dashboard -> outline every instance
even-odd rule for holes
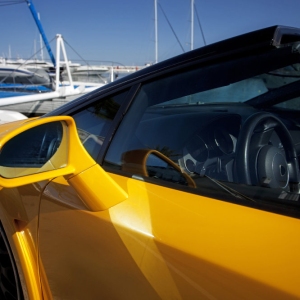
[[[183,152],[182,157],[178,161],[181,168],[190,175],[196,174],[201,176],[206,175],[220,180],[233,181],[233,175],[232,166],[236,149],[237,140],[241,125],[241,117],[237,115],[229,115],[227,116],[223,116],[216,118],[198,131],[196,131],[183,147]]]
[[[275,115],[273,119],[267,120],[268,113],[260,111],[265,117],[264,123],[255,125],[255,132],[249,134],[247,139],[251,142],[247,153],[243,150],[237,151],[238,143],[245,134],[240,135],[245,121],[251,116],[257,115],[259,111],[250,106],[239,104],[227,104],[229,105],[199,106],[190,107],[186,106],[155,109],[147,111],[136,130],[136,136],[139,144],[132,147],[136,149],[144,148],[157,150],[179,165],[180,169],[192,177],[207,176],[219,180],[229,182],[237,182],[263,186],[265,178],[271,176],[273,182],[277,181],[276,186],[286,186],[289,179],[288,176],[291,171],[287,160],[285,151],[277,130],[271,125],[277,120],[282,119]],[[285,125],[292,136],[293,143],[299,160],[299,148],[296,142],[300,140],[300,126],[292,125],[289,120]],[[236,161],[237,156],[248,162],[238,168]],[[252,141],[251,135],[257,135],[261,141]],[[240,181],[240,174],[246,178]],[[279,183],[282,177],[285,183]],[[276,164],[271,163],[275,158]],[[265,185],[272,188],[271,184]],[[256,148],[252,148],[252,142]],[[259,150],[264,148],[264,152]]]

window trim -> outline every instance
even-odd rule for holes
[[[108,92],[97,94],[86,95],[79,98],[87,97],[87,101],[83,102],[78,106],[73,105],[68,109],[60,113],[62,115],[67,115],[71,116],[83,110],[89,106],[93,103],[109,97],[117,95],[127,91],[127,93],[124,98],[124,100],[119,109],[108,131],[107,135],[104,140],[103,144],[99,150],[95,160],[97,163],[101,165],[105,154],[112,138],[113,133],[115,132],[117,127],[121,121],[123,116],[127,111],[132,100],[139,86],[140,85],[134,84],[130,86],[129,85],[123,86],[119,89],[115,90],[111,90]]]
[[[141,84],[135,84],[130,87],[125,98],[125,99],[113,120],[112,124],[109,129],[107,135],[104,140],[103,144],[99,151],[96,160],[96,162],[100,165],[104,164],[103,163],[104,158],[109,148],[111,142],[117,129],[121,122],[124,116],[128,110],[139,89]],[[110,95],[106,95],[102,97],[101,98],[109,97],[108,96]],[[123,92],[119,90],[117,94],[119,94]]]

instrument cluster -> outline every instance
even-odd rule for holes
[[[213,122],[203,127],[199,130],[188,140],[183,149],[183,155],[179,162],[180,167],[190,175],[201,175],[199,176],[207,175],[218,179],[231,180],[232,174],[232,164],[236,148],[237,139],[240,128],[241,119],[240,116],[234,115],[224,117],[223,116],[214,120]]]

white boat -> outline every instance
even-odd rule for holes
[[[51,79],[48,72],[44,69],[39,69],[32,67],[28,67],[26,68],[20,65],[13,64],[0,64],[0,84],[11,84],[34,85],[43,85],[49,88],[51,87]]]
[[[1,97],[1,92],[0,95],[0,109],[17,111],[26,115],[39,115],[44,114],[56,108],[69,101],[73,100],[81,95],[92,91],[104,85],[105,83],[78,82],[74,82],[72,77],[70,68],[68,62],[69,62],[67,57],[62,36],[58,34],[56,37],[57,41],[56,52],[56,69],[55,76],[53,79],[53,91],[34,93],[36,94],[29,93],[26,95],[19,95],[13,96],[6,93]],[[60,74],[60,69],[61,63],[64,64],[66,68],[66,72],[67,76],[65,81],[61,81]],[[64,59],[62,63],[60,57],[62,51]]]
[[[74,69],[75,70],[71,73],[74,75],[94,75],[94,76],[103,74],[104,73],[109,71],[109,68],[105,66],[91,66],[88,65],[84,66],[80,66]]]
[[[72,67],[70,67],[71,75],[74,81],[79,82],[85,82],[99,84],[105,84],[113,80],[110,75],[111,68],[104,66],[102,66],[80,65],[78,62],[77,66],[73,63],[72,62]],[[64,70],[61,74],[63,80],[68,80],[67,67],[66,69],[64,65]]]
[[[19,68],[12,64],[0,64],[0,81],[3,79],[11,77],[19,77],[23,78],[30,77],[33,75],[32,72],[31,72],[24,68]]]
[[[38,90],[38,93],[33,94],[29,87],[22,91],[22,95],[20,95],[20,87],[24,88],[27,85],[19,86],[5,86],[6,90],[0,96],[0,108],[6,110],[11,110],[20,112],[26,115],[40,115],[48,112],[84,94],[92,91],[115,79],[114,68],[106,66],[81,66],[80,64],[72,63],[68,60],[62,36],[58,34],[56,37],[56,58],[53,54],[47,39],[44,33],[36,11],[31,0],[26,0],[29,8],[39,29],[39,30],[53,65],[38,61],[23,61],[22,67],[20,66],[14,69],[20,70],[23,69],[27,72],[31,72],[37,74],[44,71],[48,68],[55,66],[55,75],[51,79],[51,84],[52,90],[48,91]],[[61,53],[63,54],[63,60],[60,59]],[[81,75],[86,75],[85,80]],[[16,65],[21,62],[16,61]],[[0,89],[5,87],[0,85]],[[66,69],[62,72],[62,68]],[[78,81],[79,77],[81,81]]]
[[[54,67],[53,64],[50,63],[44,60],[32,59],[27,60],[23,59],[18,59],[16,60],[6,60],[6,64],[13,65],[20,67],[20,66],[26,69],[27,68],[33,67],[34,68],[42,68],[47,70]]]

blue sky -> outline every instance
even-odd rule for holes
[[[87,61],[101,62],[112,61],[126,65],[142,65],[155,60],[154,26],[154,0],[32,0],[36,9],[40,13],[42,25],[47,36],[55,55],[55,34],[62,34],[65,40],[68,59],[73,61],[80,60],[76,52]],[[233,36],[265,27],[279,24],[289,26],[300,27],[300,0],[204,0],[194,0],[207,45]],[[36,41],[36,49],[39,49],[39,37],[36,25],[28,8],[26,2],[16,5],[2,6],[10,0],[0,0],[0,21],[2,25],[0,49],[0,56],[8,56],[10,48],[12,58],[27,58],[34,54],[34,41]],[[190,0],[158,0],[170,23],[185,51],[190,51],[191,14]],[[182,53],[182,49],[172,31],[159,6],[158,9],[158,60],[160,61]],[[200,47],[204,45],[197,19],[195,14],[194,29],[194,48]],[[45,58],[49,58],[45,52]]]

